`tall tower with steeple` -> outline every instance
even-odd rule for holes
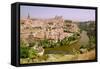
[[[27,19],[30,19],[30,16],[28,12],[28,16]]]

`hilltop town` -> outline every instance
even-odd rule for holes
[[[42,40],[43,39],[55,40],[56,42],[58,39],[61,40],[65,38],[65,37],[69,37],[73,35],[73,33],[78,33],[79,34],[80,33],[80,29],[78,28],[77,24],[74,23],[74,22],[67,20],[65,21],[62,16],[56,16],[52,18],[46,19],[40,19],[32,18],[28,15],[29,16],[25,19],[21,19],[20,22],[20,28],[21,38],[22,40],[26,40],[26,42],[29,37],[29,35],[31,35],[31,39],[35,40],[38,39]]]

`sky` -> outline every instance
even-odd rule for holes
[[[95,20],[95,10],[91,9],[83,9],[69,8],[63,8],[51,7],[47,7],[33,6],[20,6],[20,14],[21,18],[27,18],[28,14],[29,14],[31,18],[40,18],[45,19],[52,18],[56,16],[61,16],[65,19],[73,20],[74,21],[84,21]]]

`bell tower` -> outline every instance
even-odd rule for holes
[[[30,14],[28,12],[28,16],[27,19],[30,19]]]

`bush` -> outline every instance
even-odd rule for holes
[[[22,47],[26,47],[27,45],[28,44],[24,42],[26,41],[21,40],[20,43],[21,48]]]
[[[20,47],[20,58],[33,58],[37,56],[37,51],[32,48],[26,47]]]
[[[37,51],[35,49],[31,48],[30,48],[28,56],[30,57],[28,58],[35,58],[37,55]]]
[[[33,47],[35,44],[34,40],[33,42],[29,43],[29,47]]]
[[[94,43],[94,45],[96,41],[95,36],[90,36],[89,40],[90,38],[90,42]]]
[[[50,47],[50,41],[46,39],[42,40],[39,42],[39,46],[40,45],[45,48]]]
[[[20,58],[28,58],[29,50],[29,48],[27,47],[20,47]]]
[[[65,37],[62,41],[61,39],[60,45],[63,46],[69,45],[69,43],[68,38]]]
[[[72,36],[68,38],[68,41],[72,41],[77,39],[76,38]]]

